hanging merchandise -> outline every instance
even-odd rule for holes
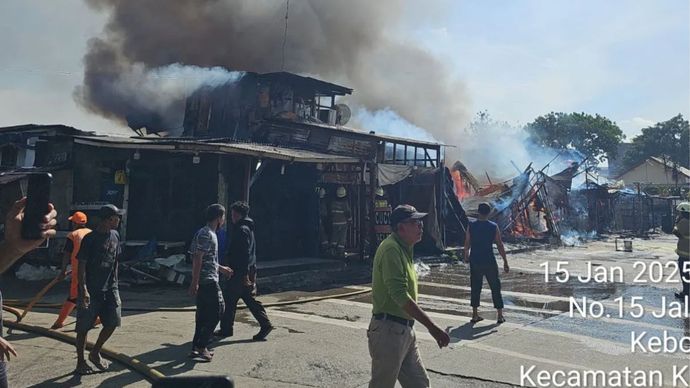
[[[115,184],[121,185],[125,185],[127,183],[127,179],[126,172],[123,170],[116,170],[114,176],[114,180]]]

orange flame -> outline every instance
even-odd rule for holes
[[[513,235],[516,236],[530,238],[537,238],[538,236],[532,228],[526,223],[524,218],[520,215],[521,216],[517,216],[512,232]]]
[[[543,234],[533,229],[532,225],[530,225],[530,219],[527,207],[518,214],[513,215],[515,220],[514,225],[511,231],[511,234],[516,237],[531,238],[538,239],[543,237]]]
[[[463,180],[459,171],[456,170],[451,172],[451,175],[454,182],[455,187],[455,191],[459,201],[461,201],[465,198],[469,197],[471,194],[469,188],[465,184]]]

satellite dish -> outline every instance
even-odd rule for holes
[[[344,125],[348,122],[351,117],[351,109],[347,105],[340,103],[335,105],[336,111],[336,124],[339,125]]]

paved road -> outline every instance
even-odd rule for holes
[[[622,370],[626,367],[642,370],[661,370],[668,383],[673,365],[687,365],[687,356],[681,353],[652,356],[630,351],[631,331],[647,331],[651,336],[665,332],[678,338],[690,331],[687,320],[666,317],[658,319],[651,317],[651,312],[660,310],[659,296],[672,294],[673,284],[633,284],[632,280],[595,284],[544,282],[542,262],[548,261],[553,269],[557,261],[567,260],[573,275],[585,273],[588,261],[604,268],[621,266],[627,274],[636,274],[635,262],[673,262],[674,238],[661,237],[651,240],[635,241],[635,253],[613,252],[613,241],[592,242],[583,247],[522,253],[511,256],[512,272],[503,276],[507,323],[496,326],[488,291],[482,295],[484,321],[474,326],[469,323],[468,269],[462,265],[438,266],[420,280],[420,303],[440,325],[450,332],[453,341],[447,349],[438,349],[423,327],[417,327],[422,355],[434,387],[501,387],[520,384],[520,367],[547,371]],[[195,363],[186,358],[193,330],[193,314],[189,312],[130,312],[109,344],[112,349],[135,357],[167,375],[228,374],[234,377],[238,387],[365,387],[369,376],[369,359],[366,342],[366,331],[371,309],[369,295],[269,308],[269,314],[277,327],[266,342],[251,342],[251,336],[259,329],[245,311],[239,314],[234,337],[214,343],[216,355],[212,363]],[[11,361],[10,380],[14,386],[72,386],[80,382],[70,375],[75,362],[71,346],[25,333],[14,333],[7,337],[18,347],[21,358]],[[636,319],[630,317],[572,318],[568,316],[570,295],[600,301],[612,311],[617,297],[642,296],[647,316]],[[181,289],[149,289],[144,293],[140,290],[124,290],[123,305],[141,307],[172,306],[191,306],[192,302]],[[114,363],[111,372],[81,378],[82,386],[148,386],[140,375]],[[313,292],[292,291],[261,297],[267,303],[356,290],[368,286],[364,285]],[[28,316],[27,323],[48,326],[54,318],[54,310],[41,310]],[[47,298],[57,302],[61,297],[57,292]]]

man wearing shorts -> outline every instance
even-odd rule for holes
[[[87,217],[85,213],[78,211],[68,218],[72,225],[72,231],[67,236],[67,241],[65,245],[62,264],[61,271],[57,278],[61,281],[66,277],[67,269],[67,265],[71,263],[72,272],[69,296],[63,304],[58,317],[55,322],[50,328],[55,330],[63,327],[65,319],[69,316],[76,306],[78,294],[78,262],[77,257],[83,238],[92,230],[86,227],[87,221]]]
[[[77,355],[78,361],[75,373],[80,374],[87,374],[93,371],[84,358],[85,345],[88,331],[92,328],[98,317],[103,326],[96,343],[89,355],[89,361],[101,371],[108,369],[108,364],[101,358],[100,351],[104,344],[121,324],[121,303],[118,288],[118,257],[120,253],[120,240],[117,231],[121,216],[124,212],[113,205],[104,205],[98,213],[99,221],[96,229],[83,238],[78,256],[78,287],[79,291],[76,329],[77,335]]]

